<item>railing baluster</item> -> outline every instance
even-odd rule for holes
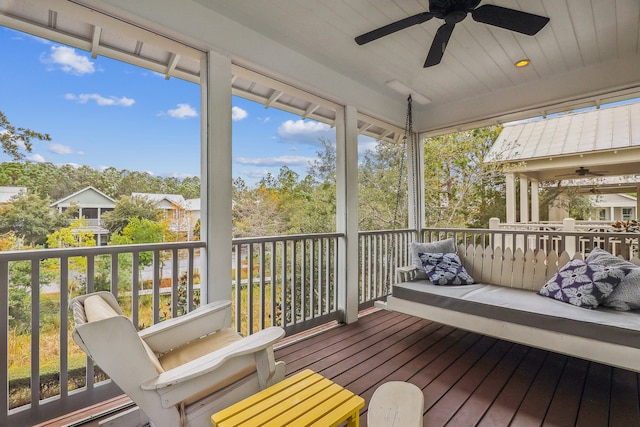
[[[9,328],[9,324],[8,320],[9,316],[9,261],[0,260],[0,329],[1,333],[0,344],[0,362],[2,367],[0,370],[0,384],[5,384],[3,393],[0,393],[0,416],[8,415],[9,407],[9,377],[8,373],[9,359],[8,355],[9,339],[8,332]]]
[[[161,254],[160,250],[153,250],[153,297],[152,301],[153,317],[153,324],[160,323],[160,294],[162,263]]]
[[[68,337],[67,333],[69,326],[68,318],[69,320],[68,311],[69,304],[68,297],[68,281],[69,277],[68,266],[68,257],[60,257],[60,324],[59,329],[60,333],[59,342],[59,363],[60,369],[59,382],[61,399],[64,400],[68,395]]]
[[[172,269],[171,292],[171,317],[173,318],[178,317],[178,291],[179,269],[179,256],[178,249],[174,248],[171,252],[172,256]]]
[[[273,326],[278,325],[277,320],[277,297],[277,277],[276,264],[277,246],[277,242],[272,241],[270,245],[270,284],[271,306],[271,325]]]
[[[235,286],[235,327],[238,332],[242,332],[242,321],[241,323],[242,306],[241,302],[242,300],[241,296],[242,290],[242,251],[243,245],[236,245],[236,263]]]
[[[259,329],[264,329],[266,325],[265,323],[266,311],[266,297],[265,299],[266,291],[266,255],[265,242],[261,242],[259,245],[259,300]]]
[[[253,312],[254,303],[253,280],[253,266],[254,248],[253,244],[249,244],[248,247],[247,279],[247,334],[253,334],[253,321],[254,317]]]
[[[140,284],[139,279],[139,256],[140,252],[134,251],[132,254],[132,298],[131,302],[132,318],[132,322],[135,327],[139,327],[139,289]]]
[[[36,411],[39,405],[40,387],[40,353],[39,349],[40,333],[40,303],[39,274],[39,260],[33,259],[31,262],[31,409]]]

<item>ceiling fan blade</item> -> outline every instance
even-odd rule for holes
[[[449,40],[456,24],[445,23],[438,29],[431,46],[424,64],[424,68],[436,65],[440,63]]]
[[[483,5],[471,11],[472,17],[475,21],[507,29],[528,35],[534,35],[544,27],[549,22],[550,18],[516,10],[493,5]]]
[[[362,45],[378,39],[411,26],[423,23],[434,17],[430,12],[424,12],[403,19],[384,26],[361,35],[355,38],[355,40],[358,45]]]

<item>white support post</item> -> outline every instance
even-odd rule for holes
[[[531,179],[531,220],[533,223],[537,223],[540,221],[539,198],[539,181],[535,179]]]
[[[358,145],[357,112],[356,107],[346,106],[343,111],[336,111],[336,228],[339,233],[344,233],[345,237],[339,239],[338,252],[340,258],[338,276],[338,307],[343,313],[343,322],[350,323],[357,321],[358,317],[359,292],[358,271]]]
[[[232,75],[230,58],[210,51],[201,62],[201,151],[201,198],[202,202],[201,221],[201,239],[206,240],[207,244],[205,259],[206,267],[201,273],[201,301],[231,300],[232,200],[232,92],[231,83]]]
[[[529,223],[529,202],[528,204],[529,196],[528,186],[529,182],[527,176],[520,176],[520,223]]]
[[[506,222],[509,224],[513,224],[516,222],[515,195],[516,197],[515,184],[515,177],[513,173],[505,173],[506,207]]]

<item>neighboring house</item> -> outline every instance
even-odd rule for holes
[[[17,196],[22,192],[27,192],[27,187],[9,186],[0,186],[0,206],[11,202],[13,198]]]
[[[132,193],[131,197],[141,197],[153,202],[156,206],[164,211],[165,216],[168,220],[170,229],[173,232],[184,233],[189,241],[191,240],[195,221],[192,217],[190,206],[186,199],[182,195],[176,194],[137,193]],[[189,199],[192,200],[198,200],[198,216],[199,214],[199,199]]]
[[[190,211],[192,224],[191,228],[193,229],[198,221],[200,220],[201,216],[201,201],[200,197],[195,199],[186,199],[187,206],[187,210]]]
[[[592,203],[594,207],[593,211],[592,220],[615,221],[626,221],[638,218],[636,210],[637,208],[637,198],[626,194],[603,194],[599,195],[595,195],[590,197]]]
[[[107,245],[109,238],[109,231],[101,226],[101,218],[104,213],[111,211],[115,208],[115,201],[110,197],[93,187],[89,186],[81,190],[57,201],[51,204],[52,207],[57,209],[61,212],[73,207],[78,209],[77,217],[86,219],[88,223],[87,229],[93,231],[97,245]]]

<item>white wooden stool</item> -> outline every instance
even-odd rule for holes
[[[367,423],[369,427],[423,427],[424,396],[421,389],[410,383],[399,381],[392,381],[384,384],[376,389],[369,403],[367,415]]]

